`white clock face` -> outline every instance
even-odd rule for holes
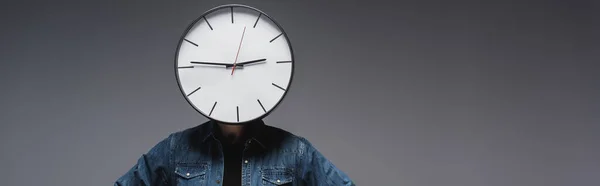
[[[223,6],[210,10],[190,26],[188,30],[182,37],[176,57],[176,73],[182,93],[193,107],[205,116],[221,122],[233,124],[242,123],[262,117],[276,107],[283,98],[291,82],[293,70],[293,58],[291,46],[284,31],[272,20],[260,11],[250,7],[234,5],[232,6]]]

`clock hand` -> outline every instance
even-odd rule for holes
[[[240,48],[241,50],[241,45],[243,40],[246,28],[246,26],[244,26],[244,28],[240,42],[236,56],[233,66],[231,75],[233,75],[236,65],[239,54]]]
[[[256,59],[258,60],[254,60],[242,62],[236,64],[235,66],[242,66],[255,63],[266,61],[266,59]]]
[[[234,64],[226,63],[211,62],[201,61],[193,61],[189,63],[196,64],[213,65],[221,66],[225,66],[226,68],[230,68],[234,66]],[[254,60],[242,62],[235,64],[236,67],[242,67],[245,65],[266,61],[266,59],[256,59],[258,60]]]
[[[234,64],[224,63],[208,62],[201,62],[194,61],[190,62],[193,64],[197,64],[212,65],[216,65],[228,67],[232,67],[233,65]]]

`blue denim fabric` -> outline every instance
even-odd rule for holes
[[[270,186],[279,185],[302,186],[355,186],[346,174],[337,168],[318,151],[304,138],[274,127],[265,125],[261,120],[252,125],[253,128],[259,128],[258,133],[246,141],[243,153],[242,172],[242,186]],[[214,135],[215,122],[209,121],[199,126],[174,133],[160,142],[149,151],[141,156],[132,168],[115,182],[114,186],[196,186],[221,185],[223,176],[224,162],[221,143]]]

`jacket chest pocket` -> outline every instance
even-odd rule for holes
[[[179,165],[175,168],[175,172],[177,176],[177,186],[205,186],[206,184],[206,180],[207,164],[181,164],[183,165]]]
[[[293,175],[293,170],[288,168],[262,168],[261,170],[261,174],[262,182],[263,186],[289,186],[293,185],[294,178]]]

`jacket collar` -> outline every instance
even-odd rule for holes
[[[268,137],[265,130],[266,129],[266,125],[265,124],[261,119],[258,119],[245,124],[244,129],[248,136],[248,140],[247,143],[252,143],[252,141],[257,142],[261,147],[266,148],[267,137]],[[209,140],[217,140],[216,132],[220,132],[220,129],[218,125],[217,121],[211,120],[207,123],[207,132],[205,136],[203,136],[202,140],[203,144]]]

